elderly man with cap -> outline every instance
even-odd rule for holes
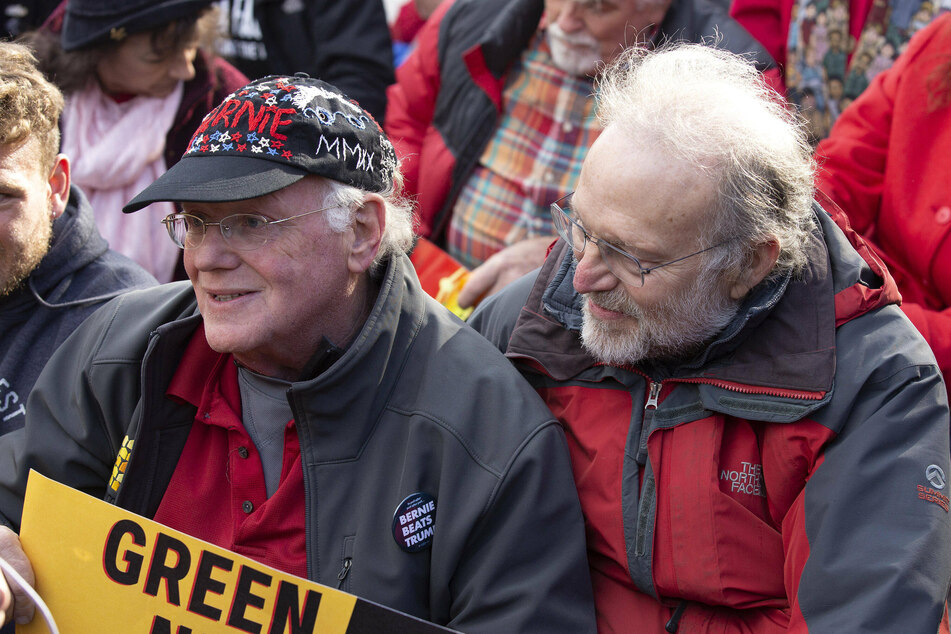
[[[393,148],[375,121],[329,84],[302,76],[269,77],[254,82],[231,95],[205,117],[182,160],[126,206],[132,212],[155,200],[176,200],[183,210],[164,219],[172,241],[183,249],[189,281],[130,294],[105,306],[77,331],[45,368],[28,403],[26,428],[0,447],[0,520],[17,527],[29,468],[161,523],[276,567],[436,623],[467,631],[594,631],[594,616],[580,507],[571,476],[564,433],[535,393],[495,349],[422,292],[404,252],[412,242],[410,209],[399,199],[400,177]],[[427,509],[425,534],[406,536],[393,527],[397,517],[416,507]],[[6,529],[0,538],[0,553],[16,553],[16,535]],[[32,605],[17,596],[16,620],[29,618]]]

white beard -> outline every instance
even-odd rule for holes
[[[699,274],[690,286],[646,311],[638,306],[621,287],[602,293],[592,293],[585,296],[581,336],[583,347],[602,362],[615,365],[633,364],[649,359],[682,358],[695,353],[725,327],[736,314],[740,304],[725,293],[718,293],[717,273]],[[632,318],[636,322],[633,326],[630,319],[617,324],[603,321],[594,316],[589,307],[591,299],[604,308],[620,312]]]
[[[549,24],[546,30],[546,36],[551,52],[553,64],[566,73],[576,76],[593,75],[601,61],[600,46],[598,41],[588,33],[567,34],[556,24]]]

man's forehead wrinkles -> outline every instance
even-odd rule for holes
[[[603,211],[609,207],[591,207],[582,195],[582,208],[587,211],[587,216],[576,207],[575,202],[577,198],[577,193],[572,196],[570,203],[571,214],[592,238],[605,242],[639,259],[647,260],[662,259],[668,255],[664,250],[657,250],[658,245],[650,246],[640,245],[633,243],[639,236],[633,234],[633,229],[628,229],[629,235],[623,235],[618,232],[618,227],[609,223],[604,225]],[[623,210],[616,210],[619,215],[625,215]]]

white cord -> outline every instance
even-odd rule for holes
[[[21,576],[9,563],[0,557],[0,568],[9,581],[11,580],[17,584],[34,602],[46,622],[50,634],[60,634],[56,625],[51,612],[46,604],[39,595]]]

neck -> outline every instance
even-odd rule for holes
[[[336,346],[346,349],[362,329],[372,310],[379,290],[379,285],[370,279],[369,275],[363,275],[355,281],[353,291],[350,295],[351,301],[351,308],[347,319],[343,320],[339,332],[333,332],[325,334]]]

